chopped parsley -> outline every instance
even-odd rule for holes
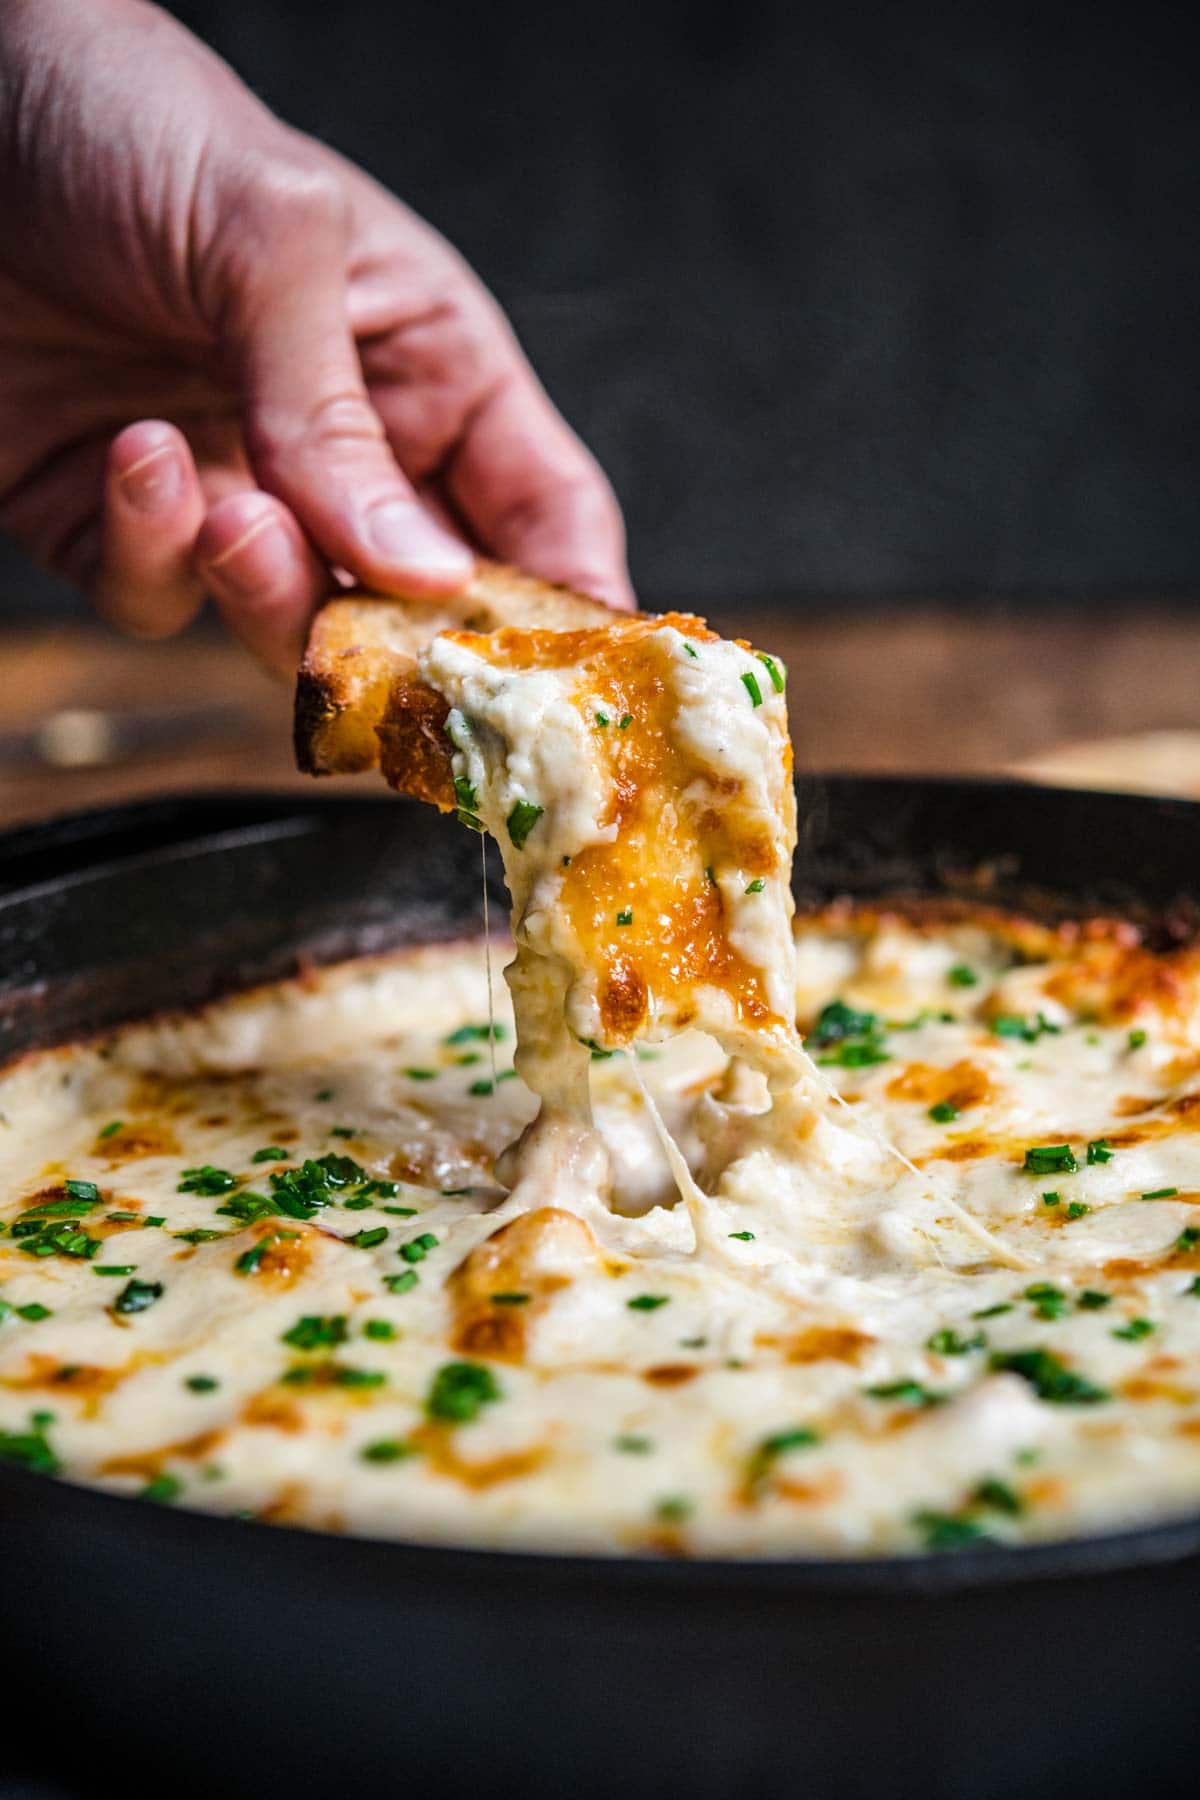
[[[347,1337],[347,1319],[345,1315],[304,1315],[281,1337],[281,1341],[301,1351],[312,1351],[322,1348],[335,1347],[345,1342]]]
[[[506,822],[507,831],[514,848],[519,850],[523,849],[532,830],[543,814],[544,808],[526,800],[517,800],[509,812]]]
[[[1033,1387],[1039,1398],[1051,1404],[1074,1405],[1087,1405],[1105,1402],[1111,1398],[1109,1392],[1072,1370],[1054,1353],[1039,1347],[1023,1350],[993,1352],[988,1360],[991,1370],[1011,1372],[1020,1376]]]
[[[225,1195],[237,1185],[237,1177],[228,1171],[206,1164],[201,1167],[183,1170],[176,1192],[207,1196]]]
[[[1023,1172],[1038,1175],[1076,1172],[1079,1166],[1070,1145],[1065,1143],[1056,1145],[1034,1146],[1026,1149],[1022,1166]]]
[[[477,1418],[484,1406],[498,1401],[503,1395],[490,1369],[484,1365],[470,1362],[452,1362],[442,1366],[435,1375],[426,1398],[426,1412],[430,1418],[456,1424],[472,1422]]]
[[[1115,1153],[1109,1141],[1105,1138],[1088,1141],[1086,1152],[1086,1161],[1089,1166],[1105,1164],[1112,1160]]]
[[[653,1311],[669,1303],[670,1296],[649,1294],[642,1294],[629,1299],[626,1303],[628,1310],[647,1312]]]
[[[763,704],[763,699],[761,689],[757,679],[753,672],[746,671],[741,674],[740,679],[750,698],[752,707],[756,709]]]
[[[135,1278],[129,1280],[114,1302],[113,1310],[119,1314],[128,1315],[145,1311],[162,1297],[165,1286],[160,1282],[149,1282]]]

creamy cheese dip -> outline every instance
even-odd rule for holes
[[[1096,921],[1050,929],[999,914],[930,905],[832,909],[799,925],[797,1013],[810,1049],[847,1100],[769,1107],[760,1074],[731,1077],[728,1053],[700,1031],[587,1059],[585,1070],[607,1168],[604,1183],[547,1170],[536,1203],[507,1194],[495,1160],[533,1118],[536,1100],[513,1069],[511,1014],[490,1041],[483,953],[472,943],[344,967],[17,1063],[0,1081],[0,1458],[147,1499],[334,1530],[460,1544],[692,1554],[858,1556],[1094,1532],[1192,1510],[1200,1493],[1200,996],[1196,951],[1150,952],[1128,925]],[[698,1201],[680,1202],[638,1080],[640,1075],[702,1188]],[[989,1232],[1016,1268],[991,1255],[952,1207]]]

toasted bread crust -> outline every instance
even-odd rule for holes
[[[604,604],[498,564],[481,561],[471,582],[458,594],[437,600],[374,596],[356,590],[333,598],[315,615],[298,678],[294,718],[295,756],[300,769],[313,775],[362,772],[381,765],[391,786],[446,807],[454,805],[449,760],[436,709],[442,703],[415,678],[417,655],[442,630],[489,632],[506,625],[567,630],[604,622],[610,613]]]

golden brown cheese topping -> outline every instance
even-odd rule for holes
[[[1200,960],[1194,947],[1156,951],[1123,922],[1083,921],[1050,928],[980,907],[832,907],[801,924],[796,1010],[813,1052],[850,1102],[850,1119],[832,1100],[801,1123],[730,1077],[728,1057],[700,1032],[638,1050],[638,1070],[703,1191],[681,1202],[626,1056],[588,1061],[592,1117],[611,1172],[606,1194],[550,1164],[541,1195],[508,1193],[496,1165],[537,1107],[512,1065],[511,1016],[491,1039],[482,953],[470,945],[344,968],[15,1065],[0,1080],[0,1458],[132,1495],[279,1522],[416,1539],[646,1553],[847,1556],[1025,1542],[1126,1526],[1195,1509],[1200,1487]],[[943,1202],[948,1192],[1021,1266],[991,1255]],[[920,1171],[914,1174],[855,1127],[874,1119]]]

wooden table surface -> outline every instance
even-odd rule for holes
[[[1018,768],[1049,780],[1200,795],[1200,608],[1149,606],[1043,610],[1039,615],[913,606],[887,612],[737,615],[712,623],[775,648],[786,658],[798,766],[848,771],[993,772]],[[289,695],[211,626],[163,644],[132,643],[91,625],[0,632],[0,826],[148,794],[204,788],[307,788],[291,764]],[[190,728],[175,742],[94,766],[52,767],[21,747],[19,735],[78,708],[156,715],[214,704],[233,709],[218,733],[199,736]],[[361,779],[325,781],[323,791],[366,791]]]

